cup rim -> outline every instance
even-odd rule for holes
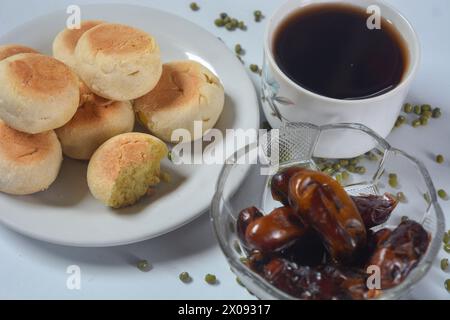
[[[349,100],[333,98],[318,94],[303,87],[296,83],[281,70],[274,57],[272,47],[271,29],[273,25],[274,16],[278,15],[282,7],[293,0],[287,0],[280,6],[279,6],[271,16],[265,30],[264,37],[264,47],[265,55],[269,63],[276,71],[288,84],[296,89],[317,99],[336,104],[349,104],[353,105],[358,104],[376,102],[386,99],[392,96],[409,85],[415,77],[421,62],[422,56],[421,42],[415,29],[407,18],[397,9],[383,0],[373,0],[374,4],[379,3],[391,10],[399,19],[403,21],[411,33],[412,35],[414,45],[412,49],[407,49],[410,53],[410,71],[406,77],[393,89],[381,95],[364,99],[353,99]],[[304,6],[307,6],[315,3],[315,0],[310,1],[306,1]],[[289,13],[284,15],[284,18],[288,17]],[[345,4],[345,0],[341,2]],[[355,5],[353,3],[348,4]],[[412,60],[414,56],[414,62]],[[326,3],[327,1],[322,2]]]

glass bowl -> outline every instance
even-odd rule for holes
[[[396,149],[370,129],[362,125],[354,124],[345,124],[329,125],[320,127],[304,123],[287,123],[279,130],[273,130],[260,138],[259,144],[252,144],[241,150],[228,160],[220,176],[211,209],[212,221],[216,236],[232,270],[249,291],[261,299],[296,299],[277,289],[241,262],[243,255],[235,228],[238,215],[243,209],[254,206],[267,213],[282,205],[272,199],[269,184],[272,175],[282,167],[301,165],[320,170],[339,159],[347,158],[357,165],[348,168],[352,171],[357,171],[344,180],[342,173],[332,170],[326,171],[340,181],[350,195],[370,194],[395,194],[403,193],[406,199],[401,202],[388,221],[378,228],[395,228],[405,216],[422,224],[431,236],[431,242],[427,252],[417,266],[402,284],[392,289],[383,291],[377,299],[399,299],[406,295],[415,284],[425,276],[439,252],[445,230],[445,219],[441,208],[437,200],[437,194],[427,170],[422,163],[400,150]],[[367,150],[357,150],[351,145],[336,145],[333,154],[328,152],[328,159],[323,159],[324,150],[321,146],[321,141],[325,141],[329,135],[347,135],[359,141],[366,141]],[[389,175],[395,173],[398,178],[398,186],[393,187],[388,183]],[[242,180],[246,176],[238,188],[234,182]]]

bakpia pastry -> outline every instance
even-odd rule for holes
[[[139,119],[149,130],[154,135],[167,142],[179,142],[177,141],[172,141],[172,134],[177,129],[185,129],[189,131],[192,139],[194,139],[194,121],[199,121],[203,123],[203,133],[215,126],[223,111],[225,98],[224,88],[217,77],[208,69],[199,63],[194,61],[178,61],[164,64],[163,69],[163,74],[160,81],[154,90],[135,101],[134,107]]]
[[[15,44],[11,44],[7,45],[1,45],[0,48],[0,61],[15,55],[23,53],[37,53],[39,52],[34,49],[26,46]]]
[[[154,88],[160,79],[162,71],[162,64],[160,54],[160,49],[154,38],[142,31],[125,25],[104,23],[97,26],[84,33],[79,40],[75,50],[76,62],[76,70],[78,74],[88,87],[96,94],[104,98],[116,101],[128,101],[143,96]]]
[[[79,29],[70,29],[66,28],[58,34],[54,40],[53,45],[53,56],[67,65],[73,68],[76,68],[75,49],[78,41],[85,32],[105,22],[102,21],[93,20],[89,20],[85,21],[82,21]]]
[[[89,164],[87,176],[88,185],[93,196],[109,207],[118,208],[129,206],[134,204],[147,193],[150,187],[157,185],[160,181],[161,170],[160,165],[161,160],[168,155],[168,150],[166,145],[159,139],[147,134],[139,133],[129,133],[117,136],[109,140],[100,147],[94,154]]]
[[[71,69],[61,62],[53,58],[38,54],[26,53],[12,56],[0,62],[0,118],[9,126],[17,130],[28,133],[35,134],[55,129],[64,125],[73,117],[79,105],[79,82],[78,78]]]
[[[132,131],[135,123],[135,116],[130,102],[112,102],[108,104],[98,104],[94,101],[89,101],[80,107],[71,121],[64,126],[55,130],[62,145],[64,155],[77,160],[89,160],[96,150],[106,141],[115,136]]]
[[[0,120],[0,192],[15,195],[27,195],[46,190],[55,180],[58,176],[63,158],[60,143],[54,131],[49,131],[34,135],[20,132],[7,126],[4,122]]]

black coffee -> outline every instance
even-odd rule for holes
[[[401,82],[409,62],[409,55],[406,44],[403,38],[393,25],[383,18],[381,22],[381,29],[370,30],[367,26],[368,15],[363,9],[349,5],[337,4],[312,5],[295,12],[284,21],[277,30],[274,38],[273,49],[277,64],[286,75],[299,85],[308,90],[327,97],[339,99],[364,99],[384,94],[394,88]]]

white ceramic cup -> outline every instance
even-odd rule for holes
[[[283,122],[306,122],[321,126],[322,125],[342,123],[359,123],[367,126],[384,138],[388,136],[396,122],[420,63],[421,53],[420,44],[416,33],[406,18],[395,9],[379,0],[289,0],[278,9],[270,19],[265,35],[264,46],[264,60],[262,78],[262,99],[263,109],[268,121],[273,128],[279,128]],[[275,60],[273,52],[273,44],[275,33],[282,22],[293,13],[308,5],[323,3],[342,3],[357,6],[366,10],[370,6],[375,5],[380,8],[382,17],[394,25],[405,40],[409,54],[409,64],[401,82],[396,88],[382,95],[367,99],[355,100],[342,100],[326,97],[312,92],[298,85],[282,72]],[[333,135],[329,135],[320,139],[326,139],[326,143],[321,142],[322,149],[316,151],[316,156],[328,158],[349,158],[371,150],[375,146],[365,139],[343,131]],[[339,146],[343,144],[354,146],[350,149],[346,148],[347,154],[341,154]]]

